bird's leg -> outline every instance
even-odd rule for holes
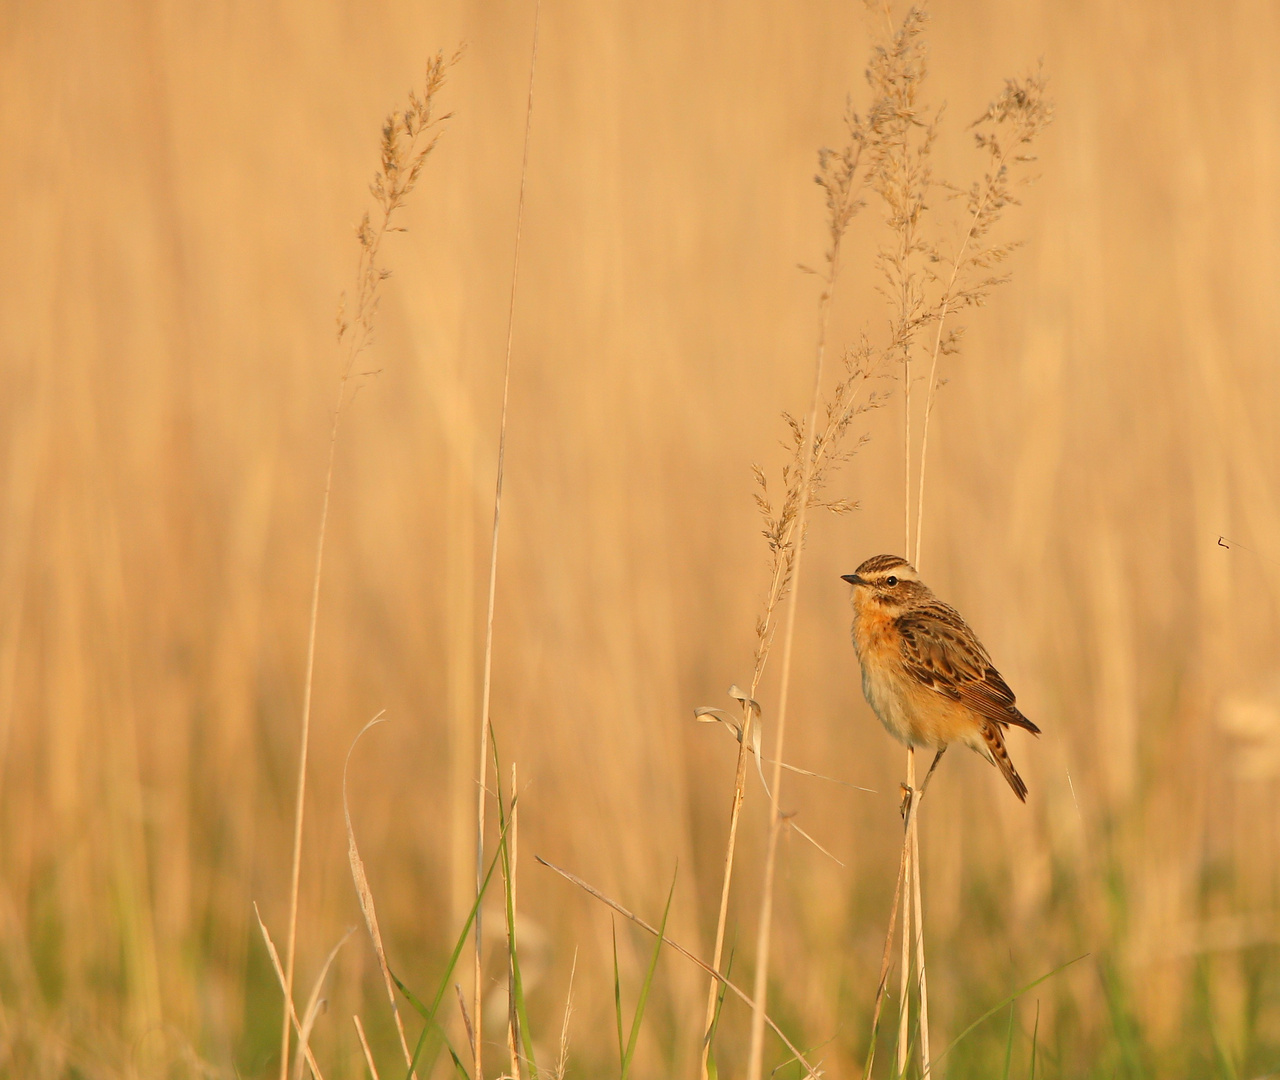
[[[930,779],[946,751],[948,745],[943,745],[937,752],[920,788],[920,796],[922,799]]]

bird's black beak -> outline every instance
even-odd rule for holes
[[[860,577],[857,573],[852,574],[842,575],[842,579],[852,585],[863,585],[867,584],[866,580]]]

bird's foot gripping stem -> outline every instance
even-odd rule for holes
[[[923,798],[931,778],[948,747],[944,746],[937,751],[932,763],[919,789],[914,789],[905,782],[900,783],[902,794],[902,800],[900,806],[900,814],[905,820],[910,808],[913,794],[916,796],[917,803]]]

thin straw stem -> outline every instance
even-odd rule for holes
[[[940,357],[943,328],[950,306],[952,289],[956,279],[959,263],[958,259],[941,306],[929,374],[929,385],[922,428],[922,440],[917,492],[917,505],[914,564],[919,569],[921,549],[923,505],[928,442],[931,418],[936,398],[938,361]],[[961,250],[962,256],[972,234],[972,228]],[[908,506],[908,533],[907,550],[910,551],[909,508]]]
[[[518,853],[518,785],[517,764],[513,761],[511,765],[510,788],[511,796],[509,834],[509,865],[507,885],[509,891],[512,918],[508,930],[508,948],[509,958],[515,956],[515,927],[514,918],[517,908],[516,877]],[[516,987],[514,962],[509,959],[508,970],[508,1026],[507,1037],[512,1080],[523,1080],[518,1048],[519,1044]]]
[[[904,414],[904,527],[905,532],[904,557],[908,557],[911,549],[911,522],[910,518],[911,488],[911,406],[910,347],[904,347],[903,356]]]
[[[736,847],[736,840],[741,809],[745,795],[747,764],[751,734],[751,726],[755,721],[751,704],[743,702],[743,727],[738,752],[728,838],[722,875],[722,887],[711,966],[717,973],[720,969]],[[708,1066],[711,1049],[710,1036],[719,998],[720,983],[713,977],[708,983],[708,996],[704,1026],[704,1040],[700,1058],[700,1080],[708,1080],[709,1072]]]
[[[944,325],[955,298],[954,289],[968,248],[972,241],[992,196],[992,186],[988,183],[984,188],[983,195],[971,215],[969,226],[953,265],[953,270],[941,300],[930,364],[929,380],[923,424],[917,494],[917,506],[914,565],[919,569],[920,559],[925,473],[930,422],[935,403],[937,388],[937,371],[942,349]],[[1003,169],[1009,153],[1007,149],[998,159],[991,174],[998,175]],[[910,550],[909,508],[907,550]],[[908,484],[908,503],[910,498],[910,488]]]
[[[532,115],[541,1],[536,0],[526,111],[526,119],[519,188],[507,330],[489,575],[483,676],[477,794],[476,886],[478,898],[483,890],[487,770],[492,672],[492,654],[498,548],[505,459],[505,441],[508,410],[514,318]],[[474,923],[474,980],[473,1011],[476,1027],[473,1051],[473,1077],[482,1080],[482,1027],[483,1005],[482,942],[482,912],[477,906]]]
[[[882,957],[881,969],[874,1003],[867,1059],[864,1071],[864,1080],[871,1080],[875,1056],[876,1043],[882,1006],[887,988],[891,965],[891,954],[899,905],[902,896],[908,863],[908,851],[904,842],[900,858],[900,863]],[[909,814],[913,811],[909,806]]]
[[[907,747],[908,820],[903,837],[903,863],[906,867],[903,884],[905,898],[902,923],[899,1008],[899,1026],[897,1044],[897,1073],[904,1076],[909,1052],[909,1001],[911,960],[910,947],[912,932],[912,886],[915,868],[912,858],[912,828],[915,822],[915,798],[914,794],[915,766],[914,747]]]
[[[903,995],[900,1019],[900,1060],[902,1055],[901,1036],[906,1030],[907,999],[905,991],[909,932],[913,907],[916,932],[916,963],[918,984],[920,1033],[924,1080],[928,1080],[930,1065],[928,1003],[920,875],[918,814],[912,815],[905,843],[909,852],[908,893],[903,925]],[[931,358],[922,433],[917,488],[914,564],[918,572],[921,564],[922,528],[928,441],[931,419],[936,400],[938,363],[941,355],[944,325],[950,309],[958,273],[986,200],[986,195],[975,211],[956,259],[941,303]],[[908,748],[907,782],[913,803],[916,798],[914,772],[914,748]],[[906,532],[906,551],[911,549],[910,514],[910,486],[909,481]],[[910,461],[910,445],[908,441],[907,465]],[[907,439],[910,431],[908,416]]]
[[[763,1048],[773,896],[778,840],[782,825],[779,802],[796,613],[813,467],[813,447],[821,394],[821,386],[831,302],[839,267],[840,235],[837,231],[833,237],[827,282],[820,301],[819,328],[812,395],[806,423],[802,453],[803,471],[799,504],[793,536],[795,546],[783,641],[778,710],[770,791],[770,821],[756,952],[756,968],[753,992],[754,1001],[748,1073],[749,1080],[760,1080],[763,1067]]]
[[[280,1080],[286,1080],[289,1066],[290,1016],[295,965],[301,854],[304,818],[310,722],[313,692],[316,638],[321,577],[338,435],[351,365],[350,361],[341,378],[339,392],[332,419],[325,481],[318,535],[309,614],[307,652],[295,812],[290,887],[290,902],[285,964],[284,994],[286,999],[281,1040]]]
[[[282,1026],[280,1080],[287,1080],[289,1065],[290,1016],[294,1009],[292,994],[295,967],[300,870],[320,588],[338,436],[356,360],[371,343],[380,287],[390,272],[378,264],[381,243],[389,231],[397,231],[390,222],[416,184],[419,173],[439,137],[434,131],[443,118],[432,119],[432,102],[455,58],[447,63],[441,53],[428,63],[426,84],[421,97],[409,94],[410,108],[401,113],[392,113],[384,124],[381,167],[370,187],[382,212],[376,227],[366,212],[357,233],[360,249],[356,274],[356,304],[350,325],[345,316],[345,299],[338,316],[338,339],[347,346],[332,417],[311,595],[291,866],[289,925],[282,983],[286,1000]]]
[[[914,901],[914,912],[916,951],[916,964],[919,1000],[919,1020],[921,1057],[923,1072],[923,1080],[930,1080],[930,1044],[927,981],[925,959],[918,830],[919,814],[917,809],[910,822],[912,872],[911,876]],[[919,799],[919,794],[915,792],[913,779],[909,779],[913,787],[912,802]]]

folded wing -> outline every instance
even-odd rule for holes
[[[985,649],[956,610],[938,600],[926,607],[902,616],[898,621],[901,638],[902,660],[909,673],[936,692],[964,705],[985,718],[1003,727],[1014,725],[1038,735],[1041,730],[1016,709],[1014,694],[992,663]]]

